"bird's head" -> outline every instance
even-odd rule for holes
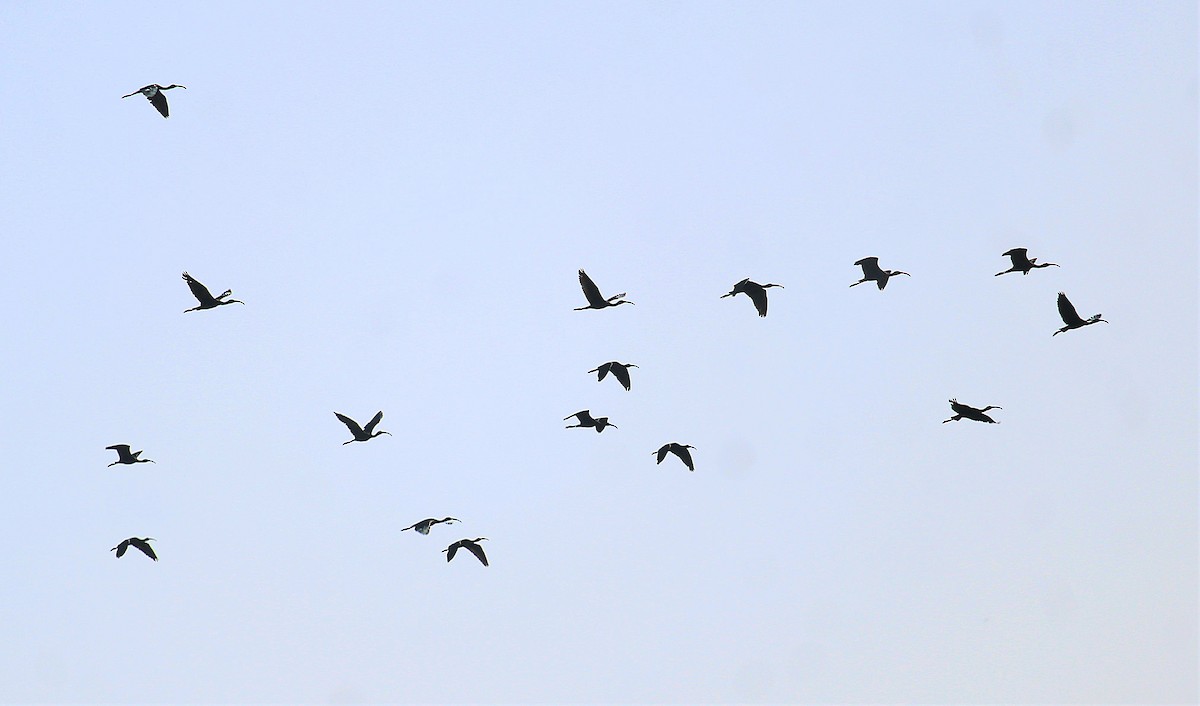
[[[447,517],[442,520],[443,523],[460,522],[457,518]]]
[[[1101,318],[1102,314],[1098,314],[1089,318],[1088,323],[1092,323],[1101,322],[1108,323],[1107,321]]]

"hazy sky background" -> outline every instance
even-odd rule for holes
[[[5,470],[0,485],[9,568],[0,588],[0,702],[1192,702],[1197,701],[1197,9],[1195,3],[5,3],[0,8],[0,132]],[[1055,336],[1057,291],[1111,322]],[[637,305],[583,312],[577,268]],[[1002,406],[999,425],[944,424],[949,399]],[[364,421],[381,408],[390,436],[351,446],[334,410]],[[745,297],[718,299],[742,278],[781,283],[763,320]],[[182,270],[247,304],[195,312]],[[913,277],[847,289],[868,254]],[[1063,266],[996,278],[1013,246]],[[631,393],[585,372],[612,359],[635,363]],[[453,540],[484,535],[491,566],[439,553]],[[696,473],[650,454],[667,441],[695,444]],[[161,562],[108,550],[130,535],[155,537]],[[563,417],[588,407],[620,429],[564,431]],[[131,90],[175,82],[167,121]],[[107,468],[115,443],[130,443],[158,463]],[[462,518],[423,537],[400,529],[428,516]]]

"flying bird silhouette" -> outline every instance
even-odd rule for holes
[[[122,97],[125,98],[140,94],[145,96],[164,118],[169,117],[168,103],[163,92],[175,88],[182,88],[186,89],[186,86],[173,84],[169,86],[161,86],[157,84],[150,84]]]
[[[1075,308],[1063,292],[1059,292],[1057,298],[1057,307],[1065,326],[1055,332],[1052,337],[1066,331],[1078,328],[1100,322],[1109,323],[1101,318],[1101,314],[1097,314],[1085,320],[1080,317]]]
[[[156,463],[152,460],[139,458],[143,451],[131,452],[131,446],[127,444],[120,444],[106,447],[107,450],[115,450],[118,454],[118,459],[107,466],[109,467],[119,464],[152,463]]]
[[[432,526],[439,523],[444,523],[451,524],[454,522],[461,522],[455,518],[447,517],[443,519],[428,518],[418,522],[409,527],[404,528],[400,531],[414,530],[423,535],[428,535]]]
[[[734,296],[739,293],[745,294],[750,298],[758,312],[760,317],[764,317],[767,315],[768,303],[766,289],[773,287],[783,288],[783,285],[776,284],[772,283],[768,284],[760,284],[752,281],[747,278],[742,280],[736,284],[730,292],[720,297],[723,298]]]
[[[694,471],[694,464],[690,453],[687,449],[694,449],[694,446],[680,444],[673,442],[664,445],[655,452],[651,453],[657,455],[657,464],[661,464],[668,453],[673,453],[686,465],[689,471]]]
[[[564,421],[575,417],[580,422],[575,425],[569,425],[565,428],[594,428],[600,434],[606,427],[619,428],[609,422],[607,417],[593,418],[589,410],[583,410],[565,418]]]
[[[192,277],[185,271],[182,275],[196,299],[200,302],[198,306],[185,310],[184,313],[199,310],[211,309],[223,305],[234,303],[244,304],[244,302],[234,299],[224,299],[232,295],[232,290],[228,289],[218,297],[213,297],[207,287]]]
[[[116,557],[120,559],[131,545],[139,550],[157,563],[158,559],[153,549],[148,543],[150,541],[157,541],[152,538],[140,538],[132,537],[122,541],[115,547],[109,550],[116,552]]]
[[[464,548],[470,551],[485,566],[489,566],[488,561],[483,549],[477,542],[488,540],[484,537],[472,539],[463,539],[451,544],[447,548],[442,551],[447,553],[447,562],[451,561],[459,548]]]
[[[625,364],[615,361],[611,361],[603,364],[592,370],[588,371],[589,373],[598,372],[598,381],[602,381],[609,373],[628,391],[632,388],[628,368],[639,366],[632,364]]]
[[[335,416],[347,426],[354,438],[341,444],[344,445],[358,441],[364,442],[379,435],[385,434],[392,435],[388,431],[373,431],[383,416],[383,412],[379,411],[364,428],[359,425],[356,421],[340,413],[334,412]]]
[[[574,310],[597,309],[617,306],[621,304],[635,304],[622,298],[627,295],[623,292],[607,298],[602,295],[599,289],[584,270],[580,269],[577,274],[584,294],[589,303],[588,306],[575,308]]]
[[[854,263],[862,268],[864,277],[850,286],[851,287],[870,281],[876,281],[879,291],[884,289],[890,277],[900,275],[911,276],[909,273],[901,271],[883,270],[879,267],[878,262],[879,258],[873,256],[860,259]]]
[[[1012,263],[1009,269],[996,274],[995,276],[999,276],[1007,273],[1020,271],[1026,276],[1032,268],[1043,268],[1051,266],[1060,267],[1057,263],[1045,263],[1037,264],[1037,258],[1028,258],[1027,253],[1027,249],[1022,247],[1008,250],[1002,255],[1009,257]]]
[[[999,423],[984,413],[991,409],[1002,409],[1001,407],[989,405],[981,409],[976,408],[963,404],[952,398],[949,402],[955,415],[948,419],[943,421],[942,423],[954,421],[958,421],[964,418],[970,419],[976,421],[990,423]]]

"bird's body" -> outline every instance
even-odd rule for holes
[[[651,452],[657,456],[657,463],[661,464],[668,453],[673,453],[685,464],[690,471],[694,471],[694,464],[689,449],[694,449],[695,447],[688,445],[683,445],[673,442],[661,446],[656,452]]]
[[[768,308],[768,302],[766,289],[773,287],[783,288],[783,285],[771,283],[767,284],[762,284],[752,281],[747,278],[742,280],[736,284],[730,292],[720,298],[730,297],[740,293],[745,294],[751,299],[760,317],[766,317]]]
[[[109,467],[119,464],[155,463],[153,460],[140,458],[140,454],[144,451],[131,452],[131,446],[127,444],[120,444],[106,447],[107,450],[115,450],[118,454],[118,460],[108,464]]]
[[[218,297],[213,297],[207,287],[192,277],[186,271],[182,273],[182,277],[188,285],[192,293],[199,302],[198,306],[185,310],[184,313],[199,310],[211,309],[223,305],[234,303],[245,304],[239,300],[225,298],[232,295],[232,290],[228,289]]]
[[[341,444],[344,445],[358,441],[365,442],[376,436],[384,434],[392,435],[388,431],[373,431],[383,416],[383,412],[379,411],[365,427],[361,427],[356,421],[340,413],[335,412],[335,416],[347,426],[354,438]]]
[[[596,309],[602,309],[608,307],[614,307],[623,304],[635,304],[622,298],[626,296],[624,292],[607,298],[603,296],[598,288],[584,270],[580,269],[578,273],[579,281],[586,298],[589,302],[588,306],[578,307],[573,310]]]
[[[169,111],[167,101],[163,92],[175,88],[182,88],[186,89],[186,86],[173,84],[169,86],[163,86],[156,84],[150,84],[122,97],[125,98],[140,94],[146,97],[164,118],[169,117]]]
[[[589,410],[583,410],[565,418],[564,421],[573,417],[577,419],[579,423],[575,425],[569,425],[564,428],[595,428],[598,434],[608,427],[617,428],[616,425],[609,423],[607,417],[593,418]]]
[[[488,561],[483,549],[477,542],[488,540],[484,537],[480,537],[473,539],[463,539],[451,544],[447,548],[442,551],[447,553],[447,562],[451,561],[454,557],[459,548],[464,548],[470,551],[485,566],[489,566]]]
[[[1057,307],[1065,326],[1055,332],[1052,337],[1066,331],[1090,325],[1099,322],[1109,323],[1101,318],[1102,314],[1097,314],[1085,320],[1079,316],[1074,306],[1063,292],[1059,292],[1057,298]]]
[[[144,538],[140,538],[132,537],[122,541],[115,547],[109,550],[116,552],[116,557],[121,558],[126,552],[129,546],[133,546],[142,552],[157,563],[158,559],[153,549],[147,542],[157,541],[150,537]]]
[[[615,361],[611,361],[603,364],[592,370],[588,371],[589,373],[598,372],[598,381],[602,381],[610,372],[628,392],[631,388],[631,382],[628,368],[639,366],[632,364],[625,364]]]
[[[400,531],[415,530],[421,534],[428,535],[432,526],[439,523],[445,523],[449,524],[460,521],[455,518],[447,517],[443,519],[428,518],[403,529]]]
[[[1037,263],[1037,258],[1028,258],[1026,248],[1014,248],[1002,254],[1010,258],[1012,265],[1009,269],[996,274],[995,276],[999,276],[1011,272],[1021,272],[1026,276],[1032,268],[1043,268],[1051,266],[1060,267],[1057,263]]]
[[[881,269],[878,264],[878,257],[871,256],[858,260],[854,264],[861,267],[864,275],[863,278],[849,286],[852,287],[865,282],[872,281],[876,281],[879,291],[884,289],[890,277],[900,275],[911,276],[909,273],[901,271],[885,270]]]
[[[987,423],[999,423],[985,413],[991,409],[1002,409],[1001,407],[989,405],[981,409],[979,409],[963,404],[952,398],[949,402],[955,414],[949,419],[943,421],[942,423],[954,421],[958,421],[964,418]]]

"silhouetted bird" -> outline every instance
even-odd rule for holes
[[[683,445],[673,442],[664,445],[655,452],[651,452],[657,455],[657,463],[661,464],[665,458],[668,452],[675,454],[687,467],[690,471],[694,471],[694,464],[690,452],[687,450],[696,448],[689,445]]]
[[[388,431],[374,431],[375,427],[381,420],[383,416],[383,412],[379,411],[365,427],[361,427],[356,421],[340,413],[335,412],[335,416],[346,425],[354,437],[353,439],[343,443],[345,445],[357,441],[365,442],[376,436],[384,434],[392,435]]]
[[[575,308],[574,310],[595,309],[600,309],[608,307],[613,307],[623,304],[635,304],[622,298],[626,295],[624,292],[610,297],[605,298],[597,287],[584,270],[580,269],[578,273],[579,280],[585,296],[589,303],[588,306]]]
[[[1101,318],[1101,314],[1097,314],[1085,320],[1080,317],[1075,308],[1063,292],[1059,292],[1057,298],[1057,307],[1065,326],[1055,332],[1052,336],[1074,329],[1100,322],[1109,323]]]
[[[106,449],[118,452],[118,459],[112,463],[108,464],[108,467],[118,464],[131,464],[148,462],[155,463],[153,460],[138,458],[143,451],[131,452],[131,446],[127,444],[120,444],[106,447]]]
[[[186,88],[185,86],[173,84],[169,86],[161,86],[157,84],[152,84],[143,87],[133,92],[121,97],[125,98],[140,94],[145,96],[164,118],[169,117],[169,113],[167,101],[163,92],[175,88]]]
[[[1002,254],[1011,258],[1012,265],[1009,269],[994,275],[999,276],[1007,273],[1020,271],[1026,276],[1032,268],[1043,268],[1051,266],[1060,267],[1057,263],[1045,263],[1037,264],[1037,258],[1027,258],[1027,248],[1014,248]]]
[[[447,517],[443,519],[428,518],[403,529],[402,531],[412,530],[414,529],[419,533],[425,535],[429,534],[431,527],[436,524],[441,523],[445,523],[449,524],[455,522],[460,522],[455,518]]]
[[[740,293],[746,294],[752,301],[760,317],[764,317],[767,315],[768,303],[767,295],[765,289],[775,287],[783,288],[783,285],[776,284],[772,283],[768,284],[760,284],[752,281],[747,278],[742,280],[736,284],[730,292],[720,298],[730,297]]]
[[[447,553],[447,562],[451,561],[459,548],[465,548],[475,555],[484,566],[489,566],[488,561],[483,549],[477,542],[488,540],[484,537],[472,539],[462,539],[450,545],[442,551]]]
[[[864,277],[850,286],[851,287],[870,281],[876,281],[879,290],[884,290],[889,278],[893,276],[900,275],[911,276],[909,273],[901,271],[883,270],[878,266],[878,257],[871,256],[861,259],[854,264],[862,267]]]
[[[232,295],[232,290],[228,289],[218,297],[213,297],[205,285],[192,277],[186,271],[182,273],[182,277],[187,283],[195,298],[200,302],[199,306],[188,309],[183,312],[187,313],[192,311],[210,309],[222,305],[234,303],[242,303],[244,306],[244,302],[234,299],[224,299]]]
[[[981,409],[974,408],[958,402],[953,398],[948,401],[956,414],[949,419],[943,421],[942,423],[961,420],[964,417],[971,420],[989,423],[998,423],[985,413],[987,411],[991,409],[1003,409],[1000,407],[990,405]]]
[[[150,541],[157,541],[152,538],[140,538],[132,537],[122,541],[115,547],[109,550],[116,552],[116,557],[121,558],[125,553],[130,545],[138,549],[154,561],[159,561],[153,549],[148,543]]]
[[[603,364],[592,370],[588,371],[589,373],[598,372],[598,381],[602,381],[610,372],[627,391],[631,389],[631,383],[628,368],[639,366],[632,364],[625,364],[615,361],[611,361]]]
[[[598,433],[602,432],[607,427],[619,428],[609,422],[607,417],[593,418],[590,413],[590,410],[584,410],[564,418],[564,421],[573,417],[578,419],[579,424],[573,425],[569,425],[564,428],[595,428]]]

